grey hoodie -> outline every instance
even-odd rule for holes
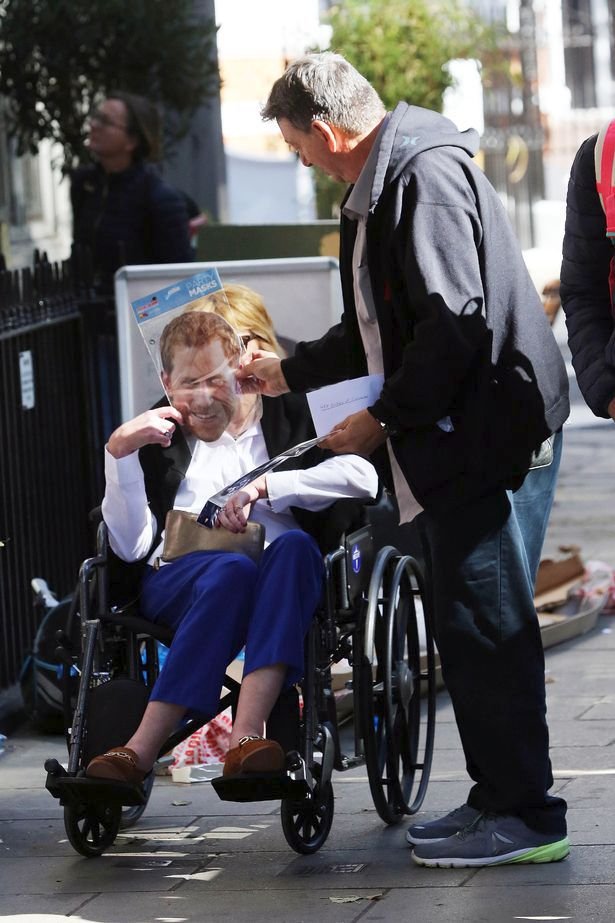
[[[385,384],[373,412],[397,431],[391,445],[414,494],[426,509],[451,508],[501,486],[516,488],[522,483],[533,453],[548,434],[560,429],[569,412],[565,367],[501,201],[472,158],[479,144],[475,131],[459,132],[446,117],[402,102],[394,110],[380,138],[367,227],[368,265],[382,342]],[[344,216],[341,223],[341,270],[345,309],[341,322],[317,342],[299,345],[295,356],[283,362],[284,376],[295,391],[366,373],[354,302],[351,261],[357,223]],[[436,423],[448,415],[453,420],[454,432],[444,433]]]

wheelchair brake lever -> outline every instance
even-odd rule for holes
[[[321,784],[325,784],[330,781],[334,767],[335,749],[335,745],[333,735],[327,721],[322,724],[322,731],[324,736],[323,749],[322,747],[323,755],[321,774]]]
[[[314,778],[304,759],[297,751],[293,751],[289,756],[287,767],[287,771],[290,778],[295,782],[305,782],[310,791],[313,791],[316,783]]]

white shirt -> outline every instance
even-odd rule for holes
[[[344,455],[330,458],[311,468],[288,471],[270,471],[266,476],[268,500],[259,500],[252,507],[250,519],[265,525],[267,544],[289,529],[299,528],[290,508],[294,506],[314,511],[323,510],[339,498],[373,499],[379,486],[375,469],[366,459],[355,455]],[[117,460],[105,449],[106,490],[102,505],[102,513],[108,528],[111,548],[124,561],[135,561],[144,557],[150,548],[157,530],[146,496],[143,472],[136,452]],[[216,441],[209,443],[196,440],[190,463],[176,495],[174,508],[199,513],[207,499],[227,485],[269,458],[260,422],[248,429],[235,439],[226,432]],[[147,560],[152,564],[161,553],[162,541]]]
[[[388,121],[390,116],[386,116],[365,164],[343,209],[345,214],[350,218],[357,221],[357,230],[352,259],[353,287],[358,323],[369,374],[383,374],[383,359],[381,341],[367,261],[366,227],[380,139]],[[412,521],[423,509],[412,493],[393,451],[389,440],[387,440],[387,450],[393,478],[393,483],[400,514],[400,524]]]

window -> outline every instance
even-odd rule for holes
[[[596,106],[595,70],[594,63],[594,32],[591,11],[591,0],[563,0],[562,8],[564,55],[566,82],[570,90],[573,108],[590,108]]]

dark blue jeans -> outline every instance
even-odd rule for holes
[[[424,549],[435,634],[445,682],[451,697],[469,774],[474,782],[467,803],[483,811],[519,815],[532,828],[545,833],[566,834],[566,801],[547,795],[553,783],[546,716],[543,648],[533,600],[533,584],[553,496],[562,443],[559,433],[553,466],[529,472],[522,488],[514,494],[503,489],[451,514],[434,517],[425,511],[417,520]]]

